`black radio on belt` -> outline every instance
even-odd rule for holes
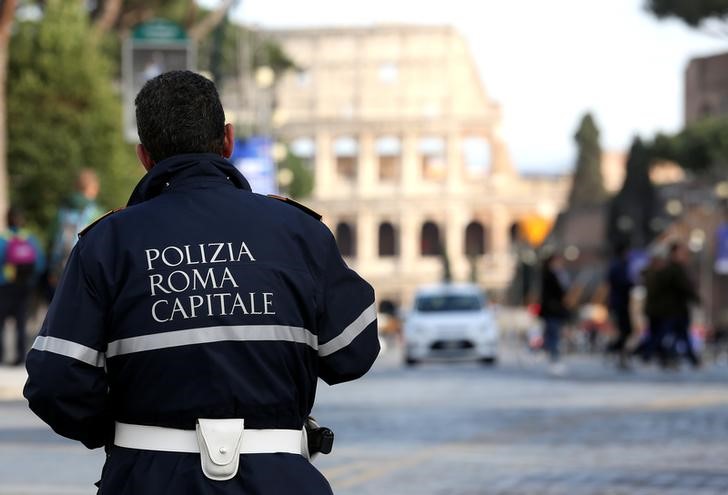
[[[305,424],[309,454],[312,456],[317,453],[328,454],[332,451],[334,439],[334,432],[329,428],[319,426],[315,419],[309,416]]]

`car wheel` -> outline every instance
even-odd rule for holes
[[[486,366],[493,366],[497,364],[497,358],[495,357],[483,357],[485,358],[480,358],[480,363]]]

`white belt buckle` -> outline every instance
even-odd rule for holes
[[[229,480],[237,474],[239,467],[241,446],[244,433],[244,419],[198,419],[196,427],[197,439],[200,451],[202,471],[209,479],[219,481]]]

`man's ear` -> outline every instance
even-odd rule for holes
[[[151,170],[155,164],[155,161],[151,157],[149,153],[146,149],[142,144],[136,144],[136,154],[140,162],[144,168],[147,172]]]
[[[230,158],[233,152],[234,148],[234,130],[233,125],[229,123],[225,125],[224,131],[224,135],[223,154],[224,158]]]

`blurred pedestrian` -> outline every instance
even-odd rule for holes
[[[2,233],[0,240],[0,260],[2,260],[2,270],[0,274],[0,362],[4,356],[3,341],[3,336],[6,320],[10,317],[14,318],[16,333],[16,353],[12,365],[19,365],[23,363],[26,352],[26,327],[30,306],[30,301],[37,278],[44,269],[44,257],[38,239],[24,228],[25,221],[23,213],[19,208],[11,207],[8,212],[7,219],[8,229]]]
[[[90,169],[82,169],[77,177],[75,190],[65,201],[58,211],[54,227],[51,234],[47,280],[47,299],[51,301],[59,280],[70,254],[78,239],[78,233],[103,213],[103,212],[95,201],[100,189],[100,185],[97,173]]]
[[[683,353],[695,368],[700,366],[700,360],[695,351],[692,343],[690,331],[690,313],[691,305],[700,303],[700,298],[695,285],[688,274],[687,267],[689,260],[689,252],[686,246],[678,241],[670,245],[667,265],[658,273],[657,282],[661,286],[664,296],[664,306],[666,330],[673,341],[672,351],[678,355]]]
[[[560,360],[559,348],[561,331],[569,312],[564,300],[570,285],[569,276],[565,269],[563,257],[557,254],[553,254],[545,260],[542,270],[541,287],[540,315],[544,323],[544,348],[548,352],[551,363],[550,371],[554,374],[562,374],[566,370]]]
[[[645,362],[649,362],[653,356],[657,355],[659,364],[663,367],[668,364],[669,354],[666,347],[666,300],[663,292],[664,288],[659,281],[659,275],[666,265],[665,255],[656,254],[651,257],[647,266],[642,272],[642,282],[645,289],[644,312],[647,322],[647,334],[635,351]]]
[[[610,265],[608,273],[609,296],[608,301],[610,316],[618,332],[616,338],[607,346],[607,352],[618,354],[618,365],[620,369],[628,369],[628,356],[626,346],[628,340],[632,333],[633,328],[630,310],[630,299],[631,291],[634,285],[630,272],[630,266],[628,256],[629,251],[627,245],[621,245],[616,248],[615,256]]]

